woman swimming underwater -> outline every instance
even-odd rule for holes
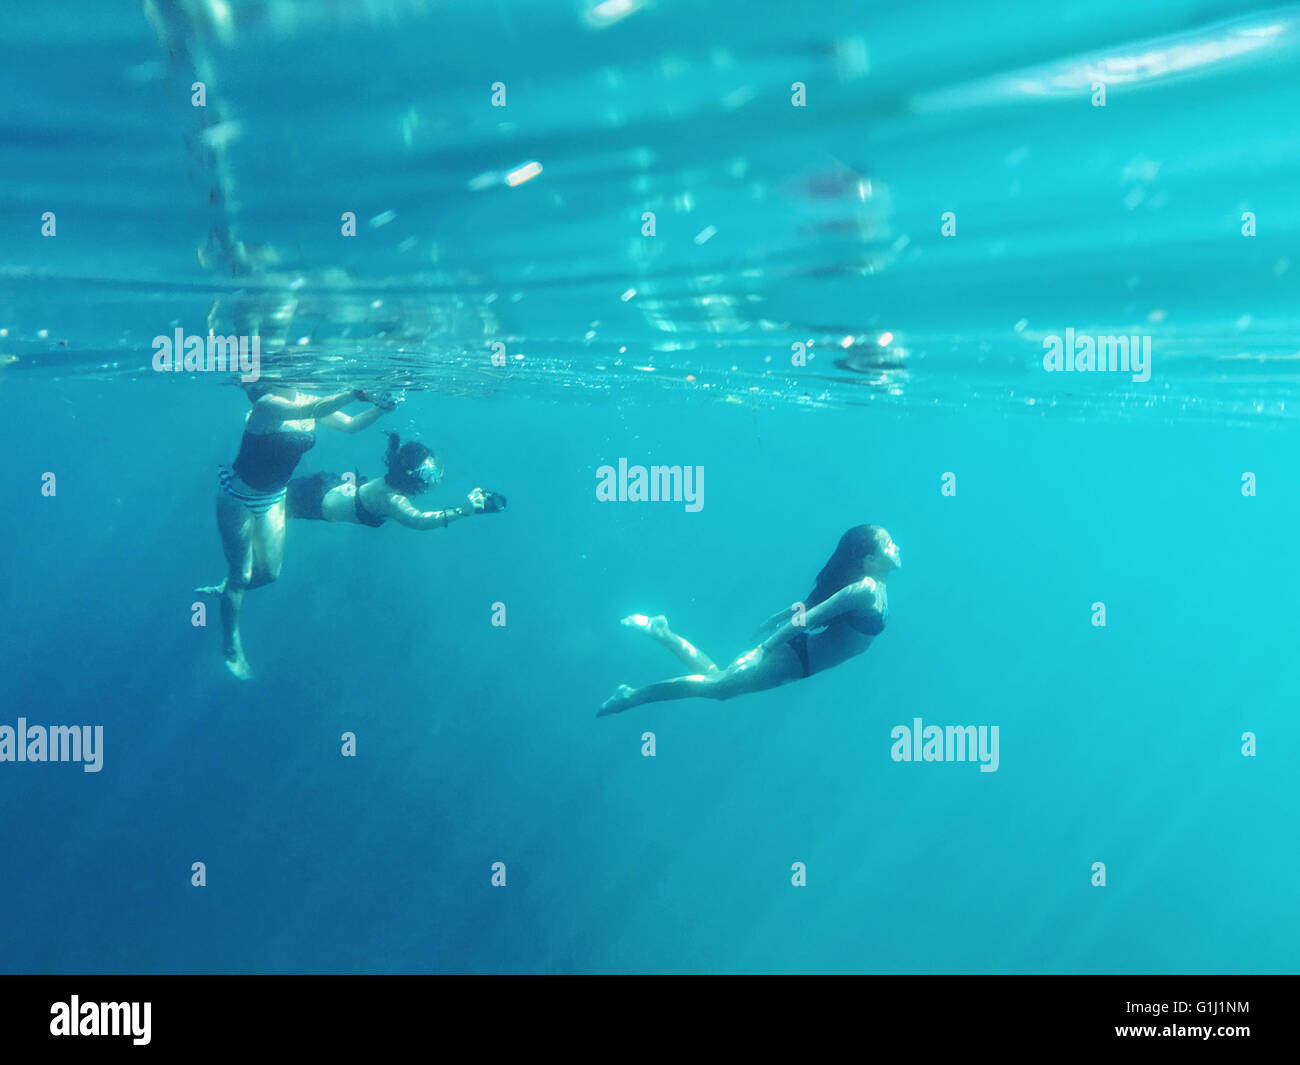
[[[302,455],[314,446],[316,424],[347,432],[357,432],[373,423],[382,413],[395,409],[399,399],[388,395],[377,400],[371,409],[351,418],[340,409],[353,401],[371,401],[368,394],[358,389],[321,397],[301,393],[293,388],[264,384],[243,386],[253,408],[247,416],[238,455],[229,467],[221,467],[216,503],[218,527],[228,565],[228,575],[220,584],[196,589],[200,593],[220,596],[223,633],[223,657],[232,674],[244,680],[252,675],[242,647],[239,622],[245,590],[270,584],[279,577],[283,556],[286,488]]]
[[[475,514],[495,512],[506,508],[505,496],[477,488],[469,493],[464,506],[423,512],[412,504],[409,497],[418,496],[438,483],[442,477],[442,468],[433,452],[418,442],[401,443],[398,433],[388,433],[388,447],[384,459],[387,471],[384,477],[373,481],[359,475],[348,477],[333,473],[320,473],[293,479],[287,489],[287,514],[288,518],[346,522],[378,527],[390,518],[400,524],[416,529],[444,528],[451,523]]]
[[[666,618],[631,615],[621,623],[642,631],[666,647],[696,672],[636,689],[623,685],[604,703],[597,717],[620,713],[645,703],[688,698],[726,699],[783,685],[824,671],[864,652],[884,627],[887,610],[885,579],[901,565],[898,548],[886,530],[872,524],[849,528],[820,574],[804,605],[791,611],[780,611],[765,622],[756,635],[771,632],[762,643],[721,670],[708,656],[669,629]]]

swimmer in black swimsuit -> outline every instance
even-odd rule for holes
[[[370,481],[358,473],[344,476],[332,473],[320,473],[292,480],[287,487],[287,514],[289,518],[345,522],[380,527],[388,518],[415,530],[442,528],[465,517],[505,509],[505,497],[476,487],[468,496],[463,506],[422,512],[411,503],[410,497],[418,496],[441,481],[443,469],[433,452],[418,442],[401,443],[398,434],[388,433],[388,450],[384,459],[388,472],[380,480]]]
[[[884,627],[887,610],[885,580],[901,563],[898,548],[886,530],[869,524],[847,530],[805,602],[771,616],[756,635],[768,634],[761,644],[721,669],[693,645],[670,630],[664,616],[631,615],[621,623],[646,633],[669,650],[696,672],[636,689],[622,684],[596,716],[616,714],[648,702],[693,698],[729,699],[737,695],[765,690],[819,673],[864,652]]]
[[[373,423],[384,411],[395,409],[399,398],[385,397],[370,409],[353,418],[340,412],[342,407],[354,401],[371,398],[363,391],[351,390],[324,397],[307,395],[290,388],[258,383],[243,386],[253,408],[247,417],[238,455],[230,467],[221,467],[217,497],[218,526],[229,568],[227,577],[219,584],[196,589],[199,593],[220,596],[223,631],[223,654],[229,671],[243,680],[252,677],[240,638],[239,619],[244,591],[274,582],[279,576],[283,554],[286,488],[301,457],[314,446],[316,423],[345,432],[357,432]]]

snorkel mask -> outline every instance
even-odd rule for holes
[[[433,487],[443,479],[444,469],[435,456],[430,456],[419,466],[410,472],[412,476],[421,482],[425,489]]]

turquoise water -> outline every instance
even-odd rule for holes
[[[6,722],[103,725],[103,768],[0,762],[6,861],[0,864],[0,969],[10,972],[1294,972],[1300,939],[1291,612],[1295,357],[1297,9],[1179,3],[1058,10],[1028,5],[483,4],[392,2],[152,5],[79,4],[77,20],[35,8],[13,15],[0,74],[0,344],[9,554],[1,581]],[[430,533],[291,522],[281,580],[247,596],[244,638],[256,679],[240,684],[222,667],[216,618],[192,625],[193,588],[224,571],[213,515],[214,467],[233,458],[248,403],[227,378],[153,372],[151,338],[175,331],[258,334],[270,374],[312,387],[404,386],[408,402],[362,435],[324,433],[299,468],[382,470],[383,427],[421,434],[448,466],[434,506],[483,484],[509,495],[508,511]],[[733,701],[660,703],[601,720],[594,713],[618,683],[645,684],[680,670],[617,619],[657,612],[719,660],[743,651],[759,620],[805,595],[843,530],[865,521],[886,526],[902,548],[887,628],[863,657],[793,685]],[[704,506],[597,502],[596,469],[619,460],[704,467]],[[891,760],[891,729],[914,722],[999,727],[999,767]],[[1044,339],[1066,333],[1150,337],[1151,377],[1044,371]]]

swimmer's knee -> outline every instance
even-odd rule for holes
[[[266,583],[272,583],[280,577],[283,561],[283,554],[279,551],[269,552],[262,556],[259,567]]]
[[[736,675],[732,669],[728,668],[727,670],[721,670],[709,675],[710,687],[709,697],[720,701],[726,701],[741,693],[737,681]]]
[[[272,570],[259,570],[248,585],[249,589],[254,589],[264,587],[276,581],[279,576],[279,568]]]

